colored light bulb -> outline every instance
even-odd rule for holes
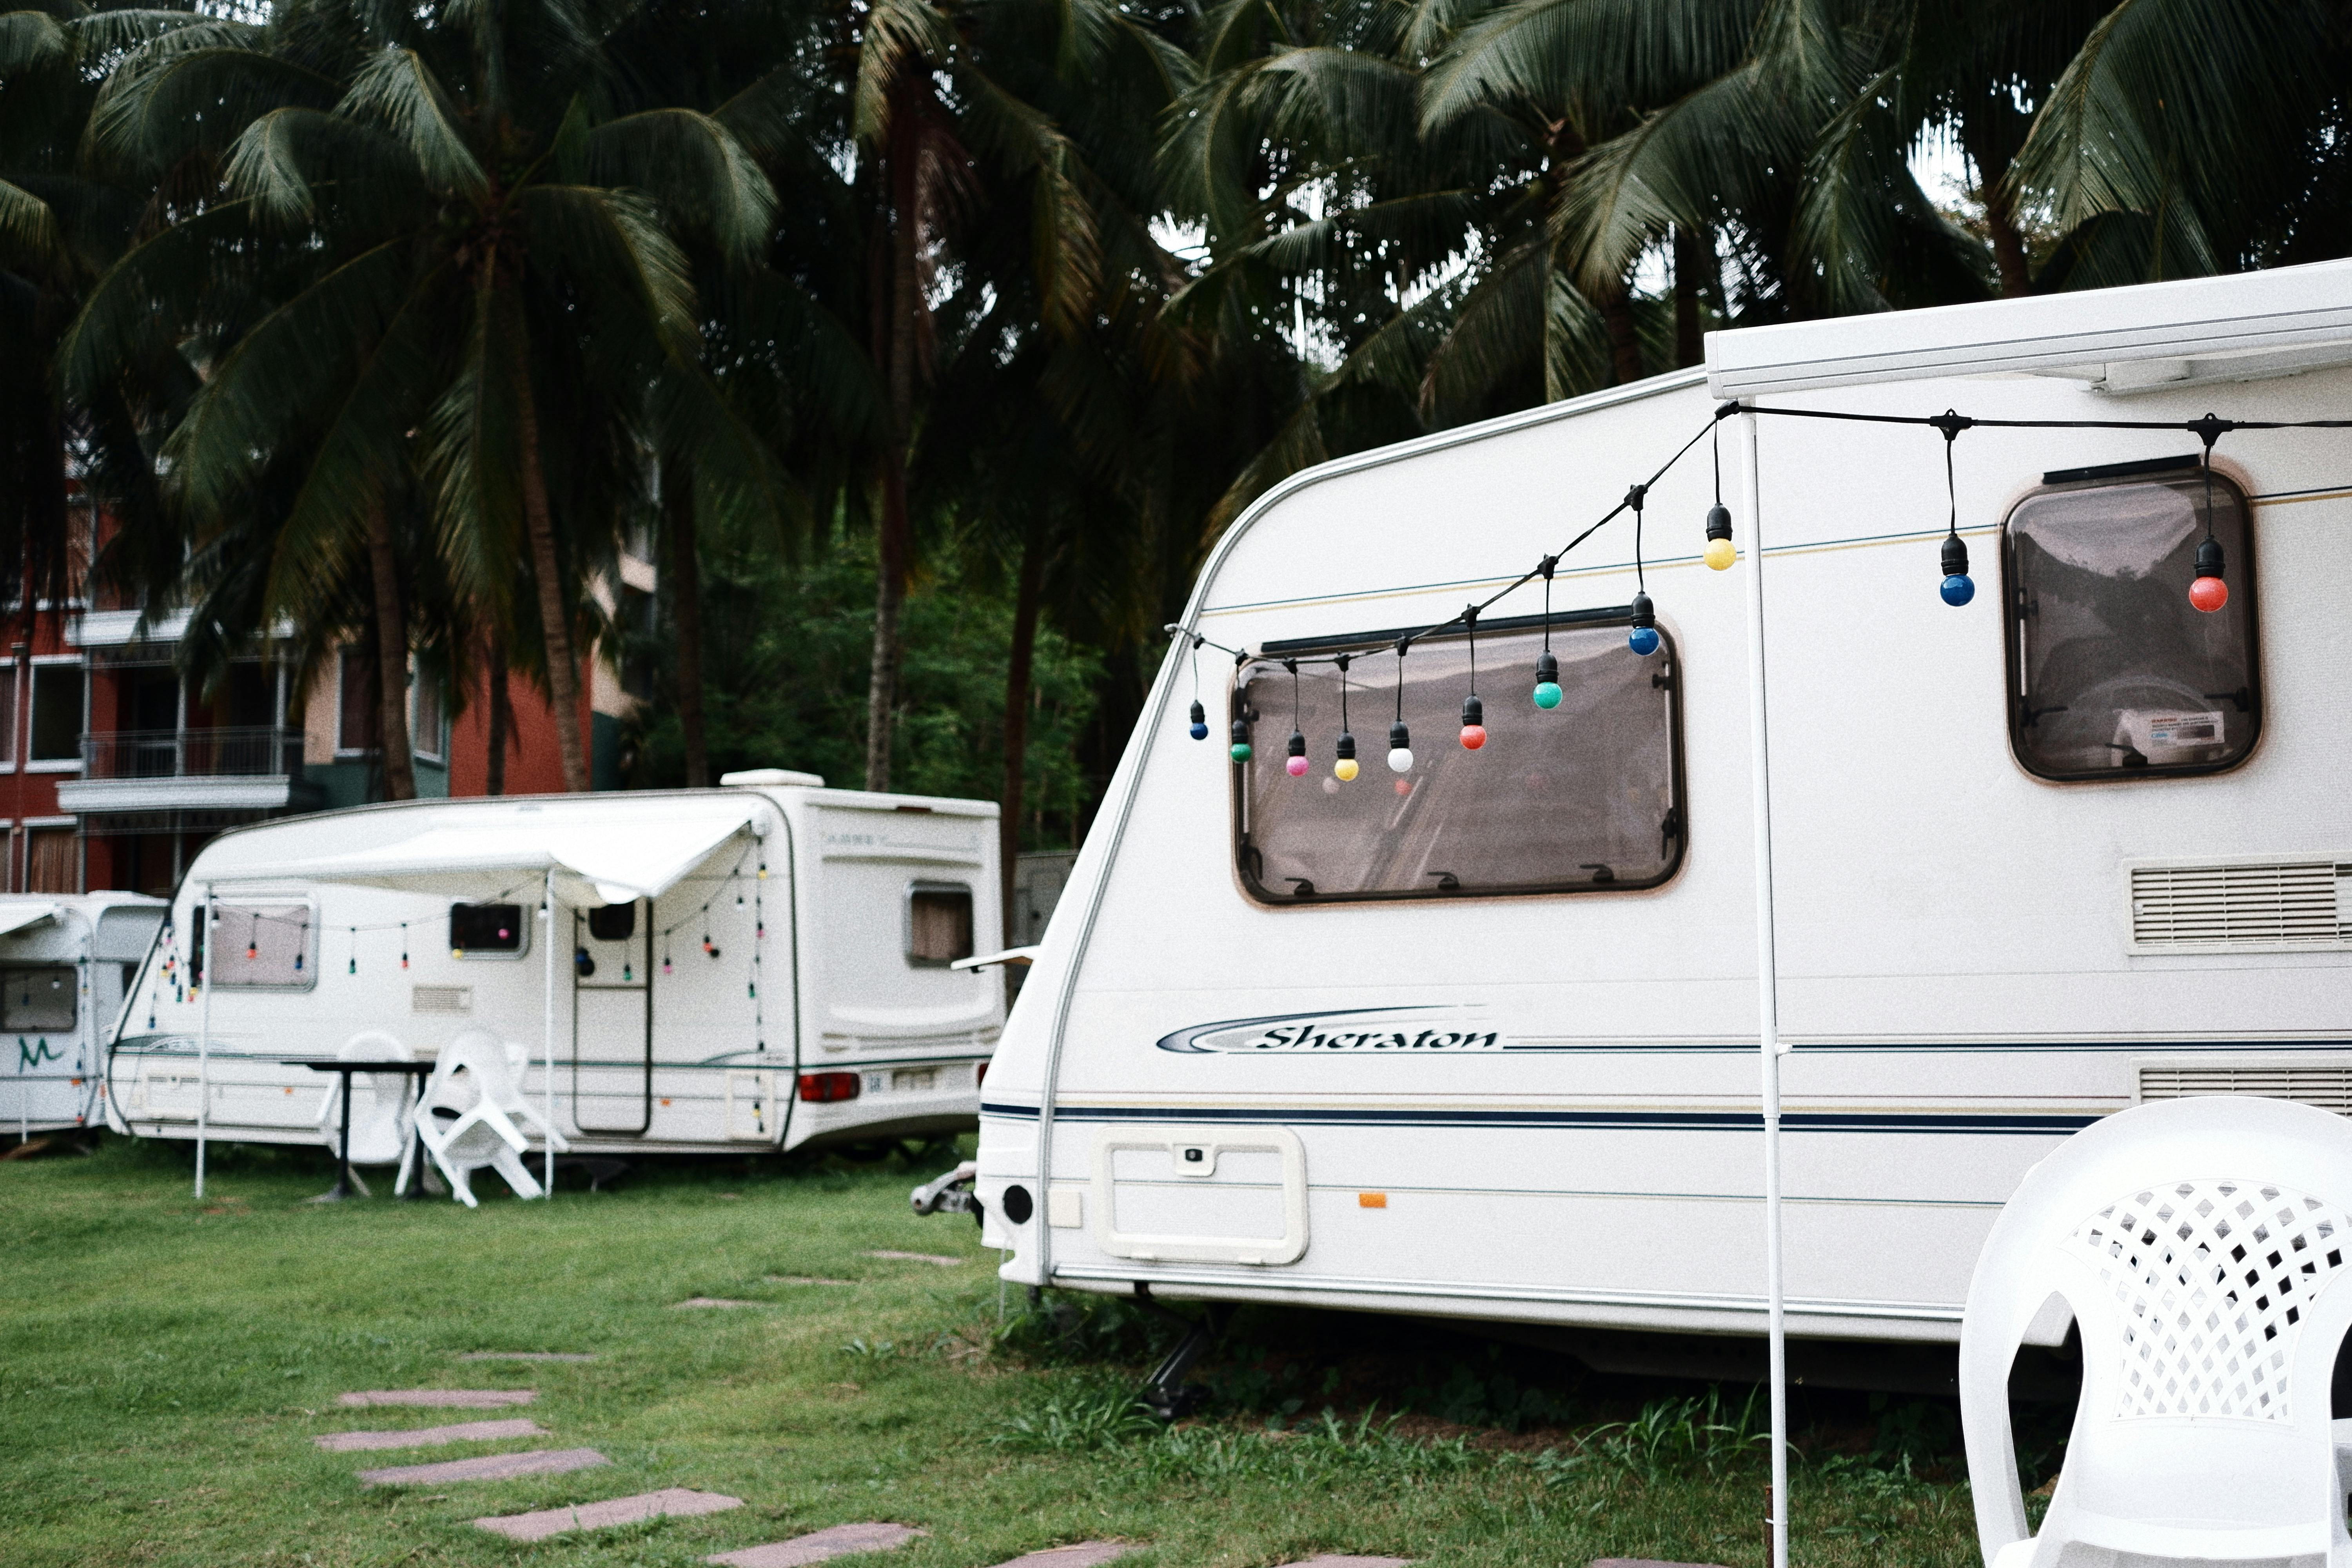
[[[1532,700],[1538,708],[1549,710],[1557,707],[1561,700],[1562,691],[1558,680],[1558,660],[1548,647],[1539,653],[1537,662],[1537,682],[1532,692]]]
[[[1964,574],[1952,574],[1945,577],[1939,586],[1940,596],[1947,605],[1956,607],[1965,605],[1972,600],[1975,587],[1971,578]]]
[[[2190,587],[2189,595],[2193,607],[2207,614],[2217,612],[2227,605],[2229,593],[2223,574],[2225,569],[2222,548],[2215,539],[2208,538],[2199,545],[2195,558],[2197,576]]]
[[[1342,731],[1337,743],[1333,776],[1343,782],[1350,782],[1358,776],[1359,769],[1355,754],[1356,748],[1354,738],[1350,732]]]
[[[1939,586],[1940,596],[1947,605],[1956,607],[1965,605],[1972,600],[1976,586],[1969,574],[1969,552],[1965,543],[1955,532],[1948,535],[1941,547],[1939,560],[1943,579]]]
[[[1736,562],[1737,552],[1731,538],[1731,519],[1727,509],[1718,502],[1708,510],[1706,524],[1706,542],[1702,557],[1708,568],[1717,571],[1727,570]]]
[[[1483,705],[1480,699],[1473,695],[1465,698],[1463,708],[1460,741],[1465,749],[1475,751],[1483,747],[1486,740],[1486,732],[1483,724]]]
[[[1411,771],[1415,760],[1410,747],[1410,738],[1407,725],[1401,721],[1391,724],[1390,735],[1391,746],[1386,760],[1392,772],[1402,773]]]
[[[1196,741],[1205,740],[1208,734],[1203,705],[1197,700],[1190,704],[1190,719],[1189,734]]]
[[[1302,731],[1294,730],[1289,739],[1287,749],[1286,771],[1291,777],[1303,777],[1309,769],[1306,756],[1306,742]]]
[[[1638,656],[1646,657],[1654,652],[1660,645],[1660,637],[1656,629],[1653,602],[1645,593],[1637,592],[1631,607],[1631,626],[1627,645]]]

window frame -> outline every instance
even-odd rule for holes
[[[1229,856],[1235,884],[1253,906],[1276,910],[1368,903],[1564,897],[1648,892],[1674,881],[1686,862],[1690,847],[1690,805],[1686,790],[1684,689],[1688,678],[1677,639],[1662,619],[1656,624],[1661,647],[1647,659],[1664,655],[1673,674],[1667,684],[1668,812],[1677,825],[1674,853],[1653,877],[1501,889],[1430,887],[1376,891],[1318,892],[1306,896],[1265,889],[1249,870],[1244,818],[1246,786],[1244,764],[1229,763]],[[1278,665],[1281,658],[1348,652],[1360,658],[1392,650],[1397,638],[1419,631],[1414,626],[1333,637],[1276,640],[1261,644],[1252,663]],[[1631,605],[1480,620],[1479,641],[1529,631],[1632,627]],[[1379,744],[1359,744],[1367,766],[1384,753],[1387,720],[1383,713],[1377,726],[1365,731]],[[1226,723],[1246,717],[1238,704],[1241,668],[1226,676]],[[1415,644],[1467,642],[1465,632],[1456,629],[1415,638]],[[1442,743],[1454,742],[1450,730]]]
[[[902,900],[902,952],[910,968],[920,970],[949,970],[958,962],[978,955],[978,893],[971,883],[919,879],[908,881]],[[965,899],[967,943],[971,951],[956,958],[932,959],[918,957],[915,952],[915,900],[922,894],[960,894]]]
[[[24,756],[18,760],[25,773],[79,773],[84,768],[90,674],[81,655],[34,655],[27,665],[24,696]],[[79,676],[77,696],[71,719],[74,737],[73,753],[68,757],[37,757],[37,722],[41,709],[41,689],[45,671],[53,677],[69,670]]]
[[[2248,710],[2252,731],[2242,752],[2233,758],[2207,763],[2105,768],[2093,772],[2053,772],[2031,759],[2021,742],[2021,729],[2028,706],[2020,667],[2020,628],[2026,588],[2017,562],[2012,525],[2019,510],[2035,499],[2054,493],[2080,493],[2137,482],[2156,482],[2200,472],[2199,456],[2189,455],[2046,471],[2037,485],[2013,499],[2002,515],[1998,535],[2001,591],[2005,732],[2011,758],[2021,770],[2039,781],[2061,784],[2095,784],[2212,776],[2243,767],[2259,751],[2266,730],[2253,498],[2246,485],[2220,466],[2211,469],[2213,482],[2229,489],[2243,520],[2244,548],[2232,552],[2227,564],[2231,599],[2242,598],[2246,632]]]

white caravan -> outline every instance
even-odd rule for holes
[[[24,1139],[35,1133],[101,1124],[100,1062],[136,965],[145,957],[166,909],[165,901],[126,892],[104,892],[83,895],[21,895],[0,898],[0,1050],[8,1051],[9,1069],[0,1077],[0,1132]]]
[[[330,1079],[283,1059],[332,1056],[352,1037],[381,1030],[422,1058],[467,1032],[486,1030],[530,1053],[522,1089],[580,1152],[732,1152],[914,1138],[970,1129],[1004,1009],[999,976],[950,965],[1000,944],[995,804],[825,789],[815,776],[769,770],[729,775],[718,790],[409,802],[283,819],[221,834],[191,864],[124,1014],[110,1062],[111,1125],[138,1135],[189,1139],[202,1135],[223,1141],[317,1142]],[[215,911],[214,984],[204,986],[199,916],[209,895]],[[541,899],[551,890],[557,940],[550,949]]]
[[[1489,1320],[1637,1365],[1675,1332],[1759,1336],[1766,1328],[1759,972],[1778,977],[1789,1331],[1818,1341],[1914,1342],[1872,1353],[1924,1366],[1954,1339],[1979,1244],[2023,1172],[2076,1129],[2141,1099],[2258,1092],[2352,1111],[2352,447],[2341,430],[2229,430],[2213,451],[2211,508],[2230,600],[2210,615],[2190,606],[2208,503],[2190,421],[2352,418],[2352,263],[2255,275],[1715,334],[1706,366],[1323,465],[1276,487],[1215,547],[1019,998],[986,1087],[975,1192],[1012,1281]],[[1394,640],[1493,594],[1597,519],[1694,437],[1697,445],[1646,494],[1647,584],[1662,639],[1646,658],[1629,648],[1635,524],[1623,515],[1560,561],[1549,593],[1558,707],[1535,706],[1545,584],[1531,580],[1485,612],[1475,648],[1485,746],[1460,743],[1471,649],[1459,624],[1395,654]],[[1957,519],[1982,591],[1957,608],[1943,600],[1947,440],[1936,428],[1767,415],[1712,419],[1725,398],[1752,408],[1988,419],[2168,421],[2171,429],[1968,428],[1953,447]],[[1756,754],[1768,754],[1775,964],[1759,960]],[[1717,441],[1740,559],[1727,571],[1702,563]],[[1342,673],[1318,659],[1341,651],[1362,776],[1335,777]],[[1765,661],[1769,749],[1751,710],[1750,629]],[[1410,769],[1384,764],[1401,681]],[[1767,554],[1757,620],[1747,605],[1759,510]],[[1294,723],[1305,738],[1305,777],[1286,770]],[[1755,1340],[1719,1352],[1761,1370]]]

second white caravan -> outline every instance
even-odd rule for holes
[[[222,834],[193,862],[127,1005],[109,1064],[112,1125],[150,1136],[319,1142],[328,1082],[299,1059],[333,1055],[356,1037],[426,1058],[464,1032],[487,1031],[529,1055],[522,1090],[536,1106],[551,1094],[555,1124],[572,1149],[587,1152],[743,1151],[929,1137],[970,1129],[1003,1013],[1001,978],[951,966],[1001,944],[994,804],[825,789],[813,775],[765,771],[730,776],[720,790],[415,802],[291,818]],[[202,952],[202,913],[211,900],[215,952]],[[551,952],[541,903],[551,889],[556,923]]]
[[[2139,1100],[2212,1091],[2274,1094],[2352,1110],[2352,828],[2341,805],[2352,735],[2340,675],[2352,653],[2352,464],[2340,430],[2223,428],[2207,477],[2193,421],[2284,422],[2352,417],[2352,264],[1715,335],[1708,366],[1322,466],[1276,487],[1215,547],[1009,1024],[984,1099],[975,1193],[1013,1281],[1486,1320],[1561,1335],[1764,1332],[1756,754],[1769,754],[1790,1333],[1824,1341],[1953,1342],[1980,1238],[2026,1169],[2076,1129]],[[1695,440],[1642,503],[1486,611],[1471,638],[1457,612],[1505,587]],[[1717,488],[1734,513],[1737,564],[1711,572],[1700,558]],[[1947,412],[2052,426],[1956,429],[1949,497],[1943,432],[1914,422]],[[1954,518],[1974,573],[1949,585],[1942,549]],[[2207,521],[2226,562],[2227,605],[2205,584]],[[1750,639],[1762,646],[1768,709],[1751,706]],[[1763,619],[1748,613],[1760,510]],[[1210,732],[1187,735],[1196,679]]]

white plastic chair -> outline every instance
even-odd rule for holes
[[[485,1167],[495,1169],[521,1198],[538,1197],[542,1191],[520,1157],[530,1146],[519,1121],[537,1128],[545,1145],[555,1153],[568,1150],[568,1144],[521,1096],[509,1065],[512,1049],[484,1031],[468,1031],[442,1050],[424,1098],[425,1110],[418,1121],[418,1138],[461,1202],[472,1208],[479,1204],[470,1190],[470,1173]],[[453,1112],[446,1121],[436,1111]]]
[[[1965,1440],[1981,1548],[1988,1568],[2111,1568],[2128,1562],[2287,1563],[2352,1568],[2346,1521],[2347,1468],[2330,1405],[2333,1363],[2352,1316],[2352,1125],[2339,1116],[2290,1102],[2232,1096],[2147,1104],[2107,1118],[2074,1136],[2033,1168],[1999,1216],[1977,1265],[1962,1325],[1959,1372]],[[2084,1384],[2063,1465],[2039,1535],[2029,1535],[2007,1403],[2008,1372],[2024,1333],[2054,1294],[2072,1313],[2080,1335]]]
[[[342,1094],[348,1082],[352,1095],[350,1152],[351,1165],[399,1165],[404,1188],[411,1150],[409,1094],[412,1079],[398,1073],[336,1075],[325,1092],[318,1121],[323,1142],[331,1151],[340,1148]],[[348,1038],[337,1051],[338,1060],[414,1060],[410,1047],[383,1030],[364,1030]],[[363,1195],[371,1195],[363,1179],[354,1168],[351,1178]]]

